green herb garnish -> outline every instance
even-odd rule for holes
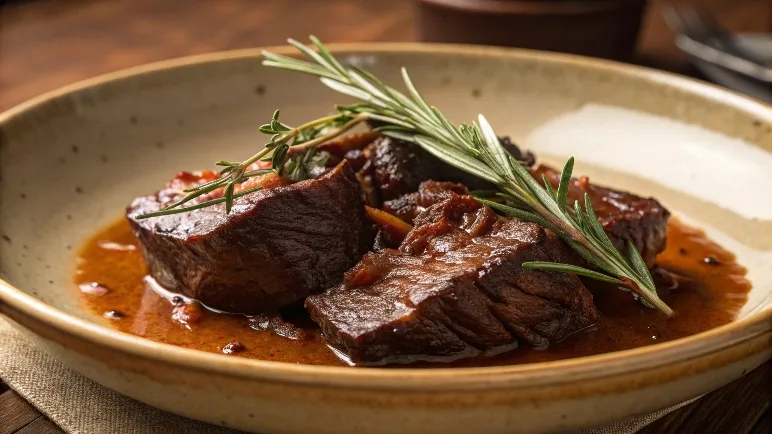
[[[497,186],[499,191],[496,195],[503,203],[477,198],[483,203],[509,216],[536,223],[556,233],[589,263],[606,274],[573,265],[547,262],[529,262],[522,264],[526,268],[573,273],[616,284],[621,289],[635,293],[645,305],[656,308],[670,316],[674,312],[658,297],[652,277],[640,254],[631,243],[627,245],[624,254],[615,248],[601,226],[586,193],[583,206],[577,200],[572,208],[567,205],[567,195],[574,161],[571,157],[565,164],[557,191],[545,178],[543,186],[531,176],[530,172],[511,156],[500,143],[496,134],[484,116],[480,115],[476,123],[455,126],[436,108],[426,102],[413,84],[406,70],[402,67],[402,77],[407,91],[406,95],[385,84],[366,70],[353,66],[343,66],[316,38],[311,37],[315,50],[292,39],[288,41],[309,59],[301,60],[264,51],[263,65],[318,76],[321,82],[332,89],[362,101],[356,104],[336,106],[337,114],[318,119],[293,128],[281,123],[276,112],[269,123],[260,127],[260,132],[272,136],[264,149],[243,162],[217,162],[224,167],[222,178],[186,191],[190,195],[162,211],[141,218],[187,211],[179,206],[189,200],[218,188],[225,187],[225,197],[196,205],[200,207],[226,202],[226,213],[231,209],[234,185],[266,171],[247,171],[249,166],[260,159],[270,159],[273,171],[298,178],[299,159],[306,151],[347,131],[365,121],[374,121],[383,125],[374,129],[383,135],[413,143],[445,162]]]

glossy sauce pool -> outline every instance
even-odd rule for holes
[[[91,238],[80,250],[74,279],[83,303],[97,315],[102,316],[118,330],[156,341],[204,351],[268,360],[303,364],[346,365],[326,345],[316,329],[300,308],[284,313],[303,328],[301,339],[291,339],[269,330],[256,330],[249,326],[255,322],[244,316],[217,313],[175,300],[177,305],[150,288],[144,280],[147,271],[140,250],[127,222],[122,219]],[[605,288],[589,283],[602,317],[596,326],[540,351],[522,348],[494,357],[478,357],[455,362],[453,366],[481,366],[532,363],[598,354],[650,345],[698,333],[732,321],[745,303],[751,284],[744,278],[745,268],[736,263],[732,254],[707,238],[702,231],[688,227],[671,218],[666,250],[658,256],[658,265],[676,274],[677,289],[662,288],[659,295],[678,314],[670,319],[652,309],[645,308],[628,294],[613,288]],[[437,365],[421,363],[409,367]]]

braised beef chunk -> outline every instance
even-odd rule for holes
[[[405,194],[395,199],[384,202],[383,206],[383,210],[399,218],[408,223],[412,223],[416,216],[427,207],[444,200],[455,194],[462,195],[468,195],[469,191],[466,186],[457,183],[447,182],[440,182],[429,180],[420,184],[417,192]]]
[[[353,362],[359,364],[383,364],[444,357],[451,358],[478,355],[482,350],[516,346],[516,342],[512,335],[493,315],[487,305],[488,299],[469,276],[464,264],[458,264],[450,270],[445,263],[430,258],[406,255],[393,249],[368,254],[352,272],[369,274],[378,280],[360,288],[342,285],[322,295],[310,297],[305,304],[312,317],[320,326],[327,342],[347,356]]]
[[[521,150],[518,146],[514,144],[508,136],[504,136],[499,138],[500,142],[503,146],[515,159],[519,161],[526,166],[530,167],[535,164],[535,156],[529,151],[525,150]]]
[[[386,137],[382,137],[372,144],[374,148],[374,155],[372,160],[374,181],[380,190],[381,200],[386,201],[395,199],[405,194],[417,191],[421,183],[428,180],[445,181],[461,183],[471,190],[492,188],[491,184],[445,163],[423,150],[419,146]],[[507,143],[506,148],[517,158],[524,158],[532,163],[534,157],[529,153],[523,153],[506,138]]]
[[[151,274],[164,288],[193,297],[210,307],[226,311],[252,314],[272,311],[339,283],[345,271],[352,267],[372,245],[371,223],[365,214],[361,192],[355,175],[348,163],[344,162],[319,178],[286,185],[278,185],[236,199],[231,213],[226,215],[222,206],[213,206],[184,213],[142,220],[135,219],[138,215],[159,210],[168,203],[168,199],[179,195],[179,190],[163,190],[157,194],[138,198],[128,208],[127,217],[140,243]]]
[[[510,350],[519,344],[542,348],[594,323],[599,318],[591,295],[575,275],[531,270],[520,267],[526,261],[578,262],[573,252],[553,234],[534,224],[516,220],[505,220],[469,197],[456,195],[430,207],[416,219],[416,225],[398,250],[387,249],[365,255],[362,261],[346,274],[344,282],[325,293],[308,297],[306,306],[315,322],[319,324],[327,342],[357,364],[406,363],[421,360],[449,360]]]
[[[317,151],[328,154],[327,165],[331,167],[336,165],[344,159],[348,161],[355,172],[361,169],[365,162],[364,149],[380,137],[379,133],[371,131],[366,132],[351,134],[334,139],[324,143],[318,147]]]
[[[612,242],[620,250],[624,249],[626,242],[630,241],[642,255],[646,263],[650,268],[654,265],[657,254],[665,249],[667,237],[667,226],[670,213],[656,200],[652,198],[643,198],[632,194],[590,184],[587,178],[582,177],[571,181],[568,196],[568,200],[571,205],[577,200],[584,204],[584,193],[588,194],[594,210]],[[560,172],[544,165],[540,165],[531,171],[539,181],[544,174],[553,186],[557,188],[560,178]]]
[[[397,198],[402,195],[416,191],[422,181],[433,178],[440,169],[443,163],[430,155],[417,146],[387,137],[383,137],[374,143],[374,155],[372,160],[374,179],[376,184],[379,188],[381,199],[385,201]]]

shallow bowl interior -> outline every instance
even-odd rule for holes
[[[79,306],[71,282],[75,251],[87,235],[121,216],[123,209],[133,197],[153,191],[178,170],[209,168],[216,159],[243,159],[261,146],[263,138],[256,129],[277,107],[290,125],[328,112],[343,99],[308,77],[261,67],[256,51],[246,51],[173,63],[169,68],[150,67],[73,90],[3,116],[0,139],[0,276],[15,287],[68,314],[100,323]],[[730,239],[730,245],[750,269],[755,287],[750,311],[770,292],[771,276],[753,268],[772,251],[772,212],[763,195],[746,188],[739,200],[718,197],[705,186],[689,186],[695,176],[701,180],[718,162],[701,160],[685,161],[692,153],[711,153],[727,167],[737,166],[750,173],[742,181],[754,182],[763,194],[771,183],[768,167],[772,138],[768,108],[707,88],[691,94],[692,83],[664,78],[653,72],[621,68],[624,73],[573,58],[544,55],[497,56],[497,50],[456,52],[452,48],[433,51],[415,49],[402,52],[391,47],[376,47],[367,51],[345,50],[342,59],[368,68],[388,82],[397,83],[399,67],[405,65],[426,98],[455,120],[470,121],[483,112],[500,134],[508,134],[549,161],[573,155],[578,159],[577,171],[589,174],[599,182],[621,186],[639,194],[656,196],[675,212]],[[684,122],[708,131],[684,133],[681,127],[619,111],[597,105],[626,108]],[[692,148],[672,156],[653,152],[681,146]],[[661,180],[645,175],[655,166],[663,167]],[[669,168],[688,174],[678,179]],[[709,175],[727,183],[720,172]],[[605,156],[598,155],[598,149],[608,150]]]
[[[742,314],[744,325],[707,335],[623,353],[621,357],[595,356],[588,362],[557,362],[539,367],[472,368],[464,375],[446,370],[426,371],[303,367],[205,354],[148,342],[111,331],[105,320],[81,308],[72,279],[76,250],[86,237],[119,217],[132,198],[155,190],[179,170],[209,168],[215,160],[244,158],[260,147],[264,139],[257,130],[277,107],[290,125],[330,112],[333,104],[347,102],[312,78],[260,67],[259,50],[246,50],[171,61],[112,74],[48,94],[0,115],[0,280],[0,302],[11,303],[25,315],[115,350],[230,375],[269,376],[274,380],[395,389],[430,385],[487,389],[492,383],[491,373],[511,375],[500,387],[524,381],[533,386],[556,379],[569,384],[579,375],[599,377],[613,372],[632,371],[638,362],[650,365],[689,358],[705,342],[718,349],[752,326],[755,336],[770,329],[768,302],[772,296],[772,200],[772,108],[714,87],[654,71],[576,57],[496,48],[391,44],[333,47],[342,60],[368,68],[389,83],[399,82],[399,66],[406,66],[424,96],[453,120],[470,122],[483,112],[496,130],[537,153],[542,160],[558,164],[573,154],[578,160],[576,172],[590,175],[594,181],[658,198],[679,217],[706,230],[709,235],[737,254],[754,287]],[[672,398],[684,400],[696,387]],[[628,407],[615,415],[631,413]],[[409,377],[412,382],[394,382]]]

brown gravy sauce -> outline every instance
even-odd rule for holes
[[[176,309],[170,297],[164,298],[145,284],[146,267],[136,241],[125,220],[121,219],[88,240],[79,253],[74,281],[80,290],[80,298],[88,308],[121,331],[156,341],[204,351],[258,359],[304,364],[331,365],[346,365],[326,345],[317,330],[300,307],[284,313],[286,318],[302,327],[301,333],[278,329],[282,336],[271,330],[257,330],[249,326],[259,322],[243,316],[217,313],[176,300]],[[662,299],[678,313],[671,319],[652,309],[645,308],[628,294],[612,288],[602,288],[592,282],[595,301],[603,316],[595,327],[540,351],[522,348],[498,356],[467,359],[450,364],[454,366],[482,366],[519,364],[549,361],[598,354],[650,345],[692,335],[732,321],[746,302],[751,285],[745,278],[746,269],[735,262],[735,256],[707,238],[703,232],[671,219],[666,250],[658,258],[659,266],[677,275],[677,288],[660,290]],[[407,366],[438,366],[435,364],[421,363]]]

